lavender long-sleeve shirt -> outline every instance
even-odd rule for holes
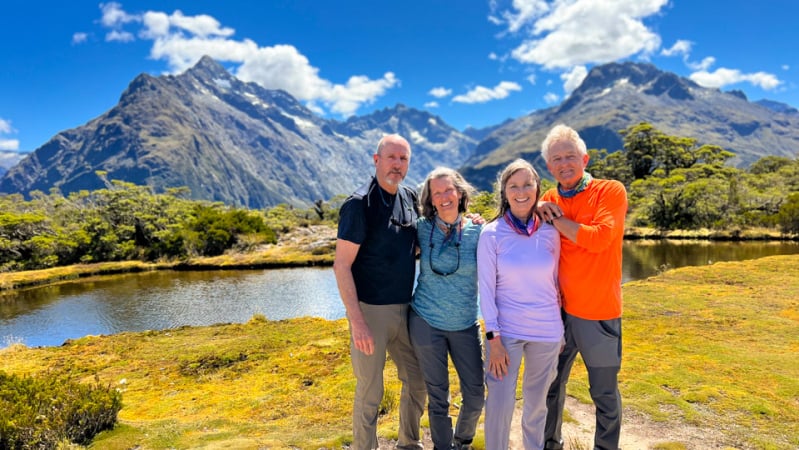
[[[518,339],[543,342],[557,342],[562,340],[563,328],[558,297],[558,284],[557,275],[560,247],[560,234],[554,227],[545,223],[529,237],[518,234],[501,217],[484,226],[478,244],[478,276],[480,307],[487,331],[497,331],[506,336]]]

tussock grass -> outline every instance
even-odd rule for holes
[[[211,269],[268,268],[296,267],[322,265],[332,265],[335,254],[335,247],[328,247],[312,253],[299,248],[274,246],[263,250],[249,253],[233,253],[215,257],[197,258],[178,264],[175,268],[182,269],[188,269],[207,268]]]
[[[229,448],[312,449],[343,447],[351,438],[351,406],[354,384],[349,358],[347,322],[307,318],[271,322],[258,315],[247,323],[79,338],[60,347],[32,348],[16,345],[0,351],[0,364],[5,371],[31,375],[45,371],[62,373],[77,381],[109,383],[123,391],[123,408],[119,414],[121,425],[95,439],[97,449]],[[723,431],[728,447],[743,449],[795,449],[799,444],[799,256],[793,255],[675,270],[625,285],[624,362],[620,376],[624,406],[663,423],[674,421]],[[399,388],[393,364],[387,364],[386,382],[388,394],[378,426],[381,437],[396,438]],[[588,403],[585,369],[578,363],[573,370],[568,392]],[[660,448],[680,449],[680,436],[663,435]],[[484,442],[480,431],[476,444]]]
[[[28,271],[0,273],[0,291],[24,288],[89,277],[93,276],[139,272],[162,269],[172,267],[167,264],[159,263],[147,263],[139,261],[125,261],[123,262],[112,262],[89,264],[83,264]]]
[[[194,258],[184,261],[150,263],[139,261],[108,262],[91,264],[83,264],[28,271],[0,273],[0,291],[19,289],[97,276],[159,270],[206,270],[278,268],[312,266],[331,266],[334,258],[334,247],[329,247],[310,253],[298,248],[274,246],[263,250],[245,253],[230,253],[215,257]]]
[[[625,229],[625,239],[667,239],[678,240],[682,239],[689,240],[732,241],[763,240],[773,241],[774,240],[798,240],[799,236],[790,234],[785,234],[775,229],[752,227],[745,229],[714,230],[708,229],[684,230],[673,230],[663,231],[652,228],[642,227],[629,227]]]
[[[635,409],[658,421],[679,421],[722,430],[730,445],[738,448],[793,449],[799,447],[799,257],[791,255],[670,270],[646,280],[630,282],[624,285],[623,359],[620,383],[625,407]],[[584,369],[580,366],[573,373],[569,393],[589,403]]]
[[[354,383],[349,362],[348,332],[345,320],[334,322],[310,318],[273,322],[255,316],[249,323],[194,328],[185,327],[169,330],[81,338],[59,347],[29,349],[19,346],[2,351],[0,355],[4,369],[18,373],[35,373],[47,370],[60,372],[78,380],[94,380],[94,376],[122,390],[124,406],[119,416],[122,427],[99,437],[95,442],[100,448],[127,449],[138,445],[144,448],[197,448],[217,443],[234,448],[314,448],[340,446],[349,439],[351,401]],[[394,410],[384,420],[397,421]]]

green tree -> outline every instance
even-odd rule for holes
[[[307,226],[312,223],[307,210],[301,210],[287,204],[279,204],[265,211],[265,221],[268,227],[276,231],[285,233],[294,228],[301,226]]]
[[[234,245],[245,235],[255,235],[260,237],[260,241],[274,243],[276,239],[275,233],[268,227],[257,213],[238,209],[227,210],[223,206],[200,204],[195,207],[193,217],[188,223],[189,234],[186,241],[191,250],[197,254],[204,256],[214,256],[219,255]]]
[[[691,165],[704,164],[714,167],[721,168],[731,158],[736,155],[732,152],[728,151],[717,145],[704,145],[693,151],[695,162]]]
[[[488,221],[495,216],[497,212],[497,205],[495,197],[492,192],[485,191],[481,191],[470,198],[469,212],[479,214]]]
[[[778,215],[778,222],[782,231],[782,232],[790,234],[799,234],[799,193],[792,193],[786,198],[786,202],[780,207]]]
[[[628,186],[633,180],[633,176],[631,168],[623,151],[616,151],[609,154],[606,149],[599,150],[593,149],[589,149],[589,163],[586,169],[591,175],[597,178],[610,179],[617,180]]]
[[[623,138],[625,155],[634,180],[642,179],[650,175],[653,171],[657,163],[656,158],[658,151],[658,141],[662,133],[654,128],[651,124],[645,123],[640,123],[637,125],[631,126],[619,132]]]
[[[17,212],[12,210],[0,212],[0,269],[9,270],[15,270],[33,268],[36,261],[44,261],[48,264],[52,264],[51,258],[47,258],[51,246],[49,242],[45,242],[40,237],[52,235],[46,215],[36,212]],[[41,245],[47,248],[39,249],[36,245]]]
[[[766,156],[752,163],[749,169],[749,172],[755,175],[761,175],[775,173],[779,171],[784,167],[796,163],[789,158],[778,156]]]
[[[688,168],[699,162],[715,165],[721,164],[734,155],[716,146],[703,146],[697,149],[697,139],[666,135],[649,123],[643,122],[620,131],[623,137],[625,156],[634,180],[645,178],[658,169],[663,170],[667,178],[674,169]]]

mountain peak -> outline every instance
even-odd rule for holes
[[[648,63],[623,62],[625,63],[610,63],[593,67],[582,83],[571,95],[577,100],[585,94],[614,88],[619,82],[643,88],[645,94],[656,96],[665,95],[677,100],[693,100],[691,89],[699,87],[696,83],[686,78],[681,77],[671,72],[663,71]],[[571,100],[568,104],[575,103]]]
[[[80,127],[62,132],[0,177],[0,193],[48,192],[55,185],[65,195],[75,191],[100,189],[106,185],[96,172],[102,170],[109,180],[119,180],[152,187],[156,193],[171,187],[186,186],[192,198],[260,209],[282,203],[303,206],[355,190],[361,182],[362,175],[370,170],[371,158],[364,158],[364,148],[372,147],[381,133],[399,132],[413,143],[415,161],[406,178],[409,186],[421,182],[429,171],[439,165],[454,167],[466,159],[476,142],[425,111],[419,111],[401,104],[370,117],[342,124],[318,116],[285,91],[265,88],[254,82],[242,82],[211,58],[203,57],[192,67],[179,75],[154,76],[144,73],[132,81],[118,104],[106,113]]]
[[[753,102],[768,109],[780,113],[794,115],[799,115],[799,110],[792,106],[787,104],[766,99],[762,99],[755,102]]]
[[[651,64],[643,63],[623,62],[625,63],[610,63],[593,67],[577,90],[584,91],[599,88],[601,89],[611,87],[617,82],[624,80],[635,85],[639,85],[644,84],[656,78],[664,73]]]
[[[229,79],[233,77],[222,65],[206,54],[192,67],[184,72],[185,75],[190,75],[195,77],[209,80],[218,79]]]
[[[733,90],[727,91],[726,93],[734,96],[746,101],[748,101],[748,99],[746,95],[743,91],[735,89]]]

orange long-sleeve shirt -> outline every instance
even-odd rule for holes
[[[622,263],[622,246],[627,205],[627,195],[624,187],[619,181],[594,179],[584,191],[571,198],[562,198],[555,189],[551,189],[542,195],[541,200],[556,203],[562,209],[564,216],[580,224],[575,243],[561,234],[561,252],[559,266],[559,280],[564,310],[571,315],[588,320],[607,320],[621,317],[622,309],[621,277]]]

